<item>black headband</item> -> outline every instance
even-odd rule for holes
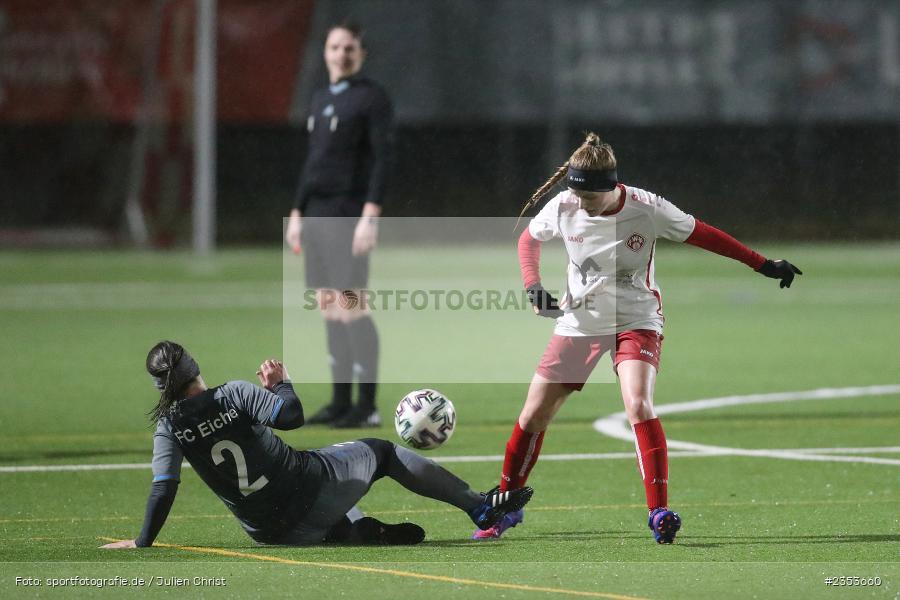
[[[618,182],[616,169],[596,170],[582,170],[569,167],[567,171],[567,186],[573,189],[587,191],[609,191],[614,190]]]
[[[200,373],[199,367],[196,362],[186,350],[184,350],[176,364],[170,367],[174,390],[179,391],[188,383],[197,377]],[[150,375],[156,388],[161,392],[165,390],[166,376],[158,377]]]

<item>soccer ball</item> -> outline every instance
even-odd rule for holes
[[[417,449],[424,450],[437,448],[448,440],[452,436],[456,422],[456,415],[454,407],[450,400],[438,391],[431,389],[423,389],[410,392],[398,404],[395,415],[395,426],[398,434],[405,444]]]

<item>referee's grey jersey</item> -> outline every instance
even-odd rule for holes
[[[295,450],[282,441],[270,428],[279,414],[284,401],[281,397],[246,381],[231,381],[190,398],[180,401],[169,414],[158,421],[154,437],[153,480],[180,479],[182,458],[186,458],[200,477],[237,517],[248,532],[255,533],[278,530],[292,525],[302,516],[317,494],[323,469],[321,461],[309,453]]]

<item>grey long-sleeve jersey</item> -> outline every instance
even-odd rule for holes
[[[306,511],[318,493],[323,471],[322,462],[309,452],[293,450],[271,430],[285,401],[280,396],[245,381],[231,381],[178,403],[171,413],[158,421],[154,436],[153,481],[180,480],[182,458],[186,458],[197,473],[240,521],[244,529],[258,538],[270,531],[274,534],[292,526]]]

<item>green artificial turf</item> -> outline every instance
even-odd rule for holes
[[[651,538],[632,443],[603,436],[592,429],[593,420],[622,410],[617,388],[602,372],[582,392],[571,397],[546,435],[542,455],[612,453],[613,458],[541,460],[528,481],[536,490],[524,523],[494,543],[472,543],[470,521],[458,510],[413,495],[390,481],[379,481],[361,503],[362,509],[386,521],[413,520],[427,529],[427,539],[420,547],[260,547],[253,544],[220,502],[188,468],[160,542],[178,546],[115,552],[98,550],[104,538],[134,538],[140,527],[149,481],[149,469],[88,470],[71,472],[0,472],[0,596],[110,596],[185,590],[211,597],[394,598],[415,594],[443,597],[818,598],[896,598],[900,590],[900,465],[864,463],[856,458],[900,459],[900,393],[745,405],[663,415],[668,440],[739,449],[831,449],[854,460],[793,460],[763,456],[693,456],[671,450],[669,500],[685,521],[676,545],[659,547]],[[0,466],[148,463],[152,433],[145,416],[156,397],[142,365],[148,348],[163,337],[179,340],[197,357],[207,383],[253,378],[258,362],[289,349],[310,359],[292,373],[309,414],[329,399],[320,322],[310,318],[302,331],[282,331],[282,254],[267,250],[230,250],[199,262],[187,254],[50,252],[0,254],[0,357],[6,374],[0,412]],[[900,383],[900,309],[900,245],[761,247],[767,255],[788,257],[806,273],[789,291],[738,264],[690,248],[662,245],[656,264],[668,320],[655,401],[660,406],[723,396]],[[489,314],[485,311],[416,314],[416,326],[406,327],[402,311],[377,312],[388,376],[379,393],[383,428],[345,432],[311,427],[281,434],[296,448],[316,447],[367,435],[396,440],[390,411],[401,396],[416,386],[437,387],[455,401],[458,429],[433,458],[482,457],[476,462],[446,462],[446,466],[480,489],[495,486],[506,439],[521,406],[530,373],[550,333],[550,324],[525,311]],[[465,288],[516,286],[515,258],[506,247],[385,249],[376,254],[373,282],[410,283],[423,265],[446,274],[439,286]],[[144,578],[145,587],[49,586],[47,577]],[[826,586],[826,577],[881,577],[879,586]],[[497,330],[522,353],[513,357],[486,343]],[[226,586],[194,583],[193,577],[224,578]],[[16,577],[39,577],[41,587],[16,585]],[[546,278],[553,277],[554,254],[544,256]]]

